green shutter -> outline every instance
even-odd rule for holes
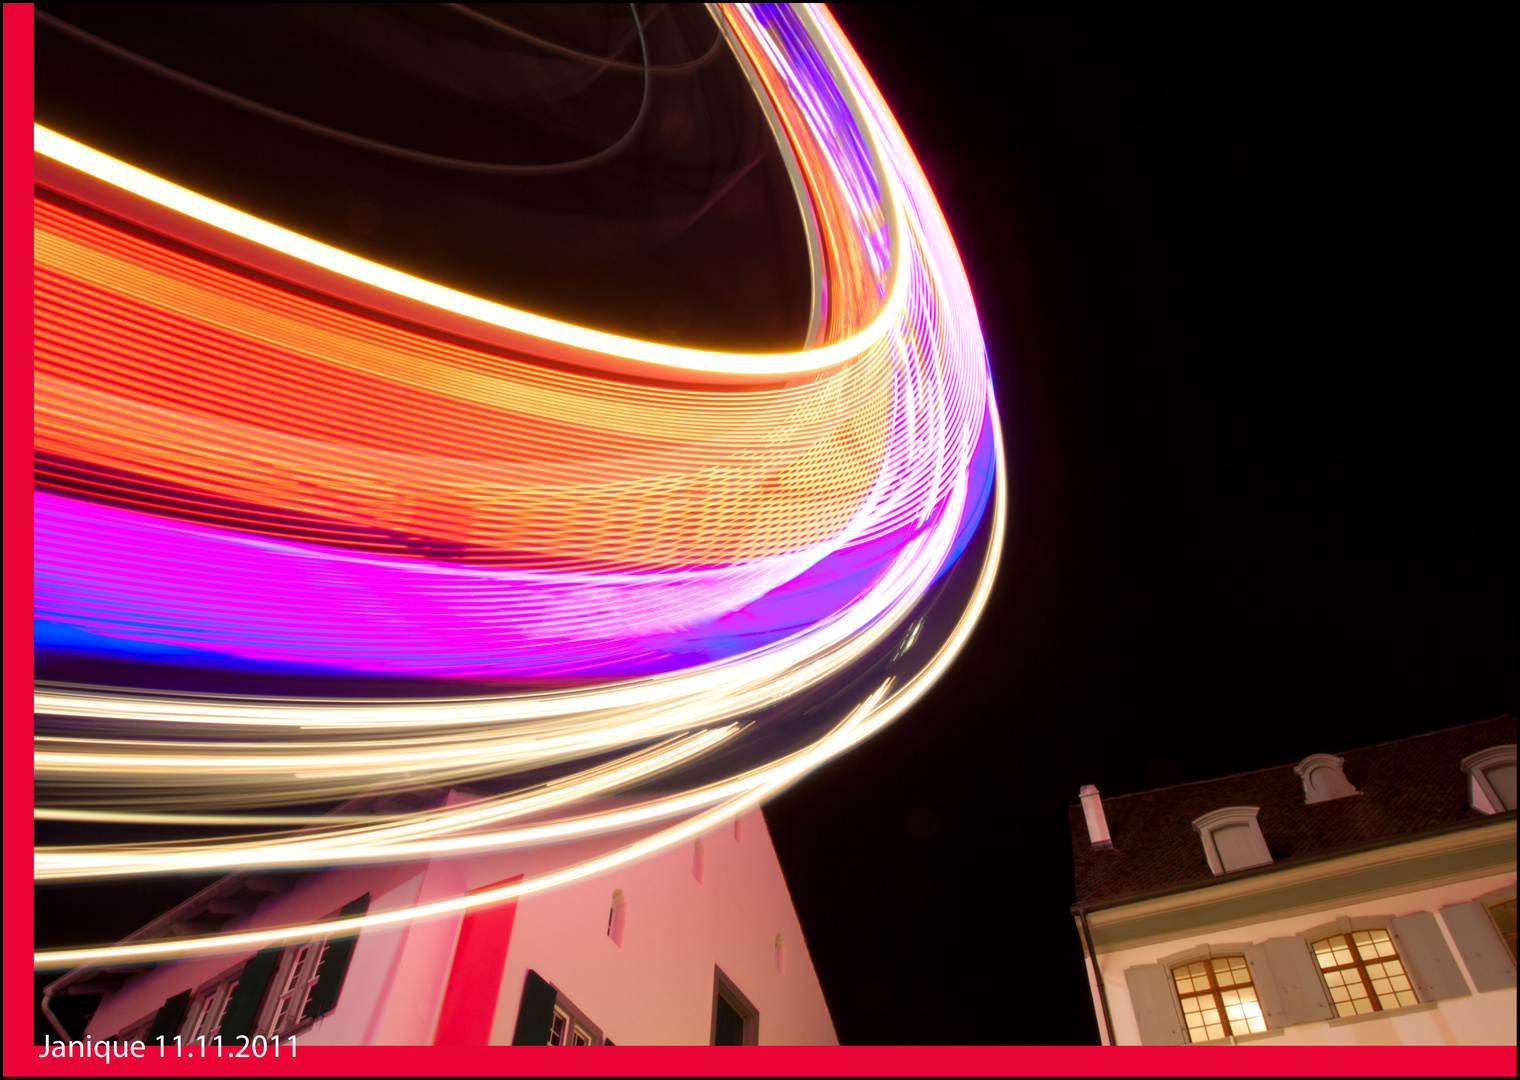
[[[234,1044],[238,1036],[255,1034],[252,1030],[267,987],[272,978],[283,949],[279,945],[262,950],[250,959],[243,969],[223,1017],[218,1034],[224,1044]]]
[[[313,988],[302,1014],[304,1020],[324,1015],[335,1007],[347,973],[357,941],[358,933],[350,933],[330,940],[316,984]],[[337,918],[352,918],[367,914],[371,894],[366,893],[343,908]]]
[[[1516,967],[1503,940],[1482,903],[1475,901],[1446,905],[1440,913],[1457,945],[1477,990],[1483,992],[1517,986]]]
[[[1306,941],[1299,937],[1279,937],[1267,940],[1261,947],[1269,962],[1283,1012],[1282,1025],[1332,1019],[1336,1015],[1331,1005],[1316,963]]]
[[[513,1045],[546,1045],[549,1038],[557,995],[553,987],[533,971],[528,970],[512,1042]]]
[[[191,992],[187,990],[169,998],[158,1012],[145,1038],[145,1042],[151,1046],[161,1037],[170,1042],[176,1034],[187,1010]]]
[[[1187,1042],[1168,971],[1160,963],[1129,968],[1124,972],[1132,1005],[1138,1024],[1142,1045],[1181,1045]]]
[[[1420,1001],[1426,1002],[1470,995],[1469,989],[1432,913],[1417,912],[1393,920],[1390,929]]]

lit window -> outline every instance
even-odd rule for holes
[[[1380,928],[1335,935],[1312,943],[1312,949],[1338,1015],[1346,1017],[1418,1004],[1413,987],[1388,931]]]
[[[1494,814],[1516,809],[1516,744],[1509,744],[1489,748],[1463,759],[1461,765],[1469,777],[1469,801],[1471,806],[1483,813]]]
[[[1245,958],[1241,956],[1225,956],[1196,961],[1172,968],[1172,973],[1191,1042],[1195,1043],[1266,1031],[1267,1025]]]
[[[1495,904],[1489,905],[1487,909],[1507,947],[1513,961],[1516,960],[1517,904],[1516,898],[1512,898]]]

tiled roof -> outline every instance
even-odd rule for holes
[[[1302,782],[1289,764],[1221,778],[1102,799],[1114,846],[1112,850],[1092,850],[1080,804],[1069,808],[1077,903],[1084,904],[1213,879],[1200,840],[1190,822],[1208,812],[1230,806],[1259,806],[1258,821],[1275,865],[1485,817],[1468,805],[1467,780],[1459,765],[1464,757],[1492,746],[1516,743],[1516,719],[1502,717],[1341,753],[1345,776],[1361,794],[1306,806]],[[1307,746],[1304,757],[1323,749]]]

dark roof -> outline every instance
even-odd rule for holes
[[[1486,818],[1469,806],[1467,781],[1459,765],[1462,758],[1491,746],[1516,743],[1516,719],[1507,716],[1340,753],[1346,777],[1361,794],[1306,806],[1301,781],[1290,764],[1220,778],[1102,799],[1114,849],[1092,850],[1080,804],[1069,808],[1078,905],[1213,880],[1200,840],[1190,822],[1208,812],[1230,806],[1259,806],[1258,821],[1275,865],[1434,829]],[[1310,746],[1304,756],[1320,751]]]

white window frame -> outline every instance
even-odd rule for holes
[[[204,1037],[208,1043],[217,1035],[234,991],[246,966],[245,960],[224,971],[201,985],[193,993],[178,1033],[184,1045],[188,1045]]]
[[[552,1046],[603,1045],[606,1039],[602,1030],[590,1021],[585,1014],[566,998],[564,994],[555,986],[556,999],[552,1013],[549,1037],[547,1044]],[[578,1041],[577,1037],[584,1037],[585,1041]]]
[[[315,1018],[303,1018],[303,1013],[320,976],[322,966],[330,949],[329,935],[324,935],[288,947],[281,955],[270,981],[257,1023],[253,1026],[253,1033],[268,1037],[282,1037],[296,1033],[314,1022]]]
[[[1516,808],[1505,806],[1487,776],[1488,771],[1496,766],[1516,764],[1516,743],[1491,747],[1462,759],[1461,766],[1469,777],[1469,805],[1481,813],[1490,814],[1502,813]]]
[[[1203,815],[1191,822],[1201,839],[1205,856],[1212,873],[1216,876],[1271,864],[1273,860],[1263,836],[1257,818],[1259,807],[1236,806],[1222,808]],[[1248,865],[1226,869],[1214,838],[1215,830],[1233,826],[1247,826],[1250,831],[1255,861]]]

